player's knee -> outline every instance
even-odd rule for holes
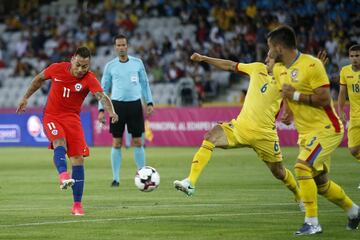
[[[214,138],[214,134],[210,131],[208,131],[204,136],[204,140],[206,140],[212,142],[212,141]]]
[[[142,145],[142,139],[140,138],[133,138],[133,142],[134,146],[139,147],[143,146]]]
[[[113,143],[112,147],[116,149],[120,149],[122,145],[123,144],[117,143]]]
[[[117,149],[121,148],[122,144],[122,139],[120,138],[114,138],[112,143],[112,147]]]
[[[204,139],[205,140],[210,141],[208,142],[216,143],[216,142],[218,138],[220,133],[222,133],[223,130],[222,129],[219,125],[214,126],[210,131],[209,131],[205,134]]]
[[[63,138],[59,138],[61,139],[57,139],[52,142],[52,144],[54,148],[54,149],[59,146],[61,146],[65,148],[66,150],[66,140]]]
[[[285,174],[286,176],[285,170],[281,164],[275,164],[271,166],[270,169],[274,177],[280,180],[286,179],[285,178]]]
[[[75,156],[70,158],[72,165],[73,166],[80,166],[84,164],[84,160],[83,156]]]
[[[321,173],[314,177],[314,180],[317,186],[321,186],[329,182],[329,180],[327,175],[328,174],[324,172],[322,173]]]
[[[350,148],[350,152],[353,156],[359,160],[360,160],[360,146],[358,147]]]

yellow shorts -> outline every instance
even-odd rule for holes
[[[358,120],[356,122],[352,120],[350,120],[350,122],[348,132],[348,147],[351,148],[360,145],[360,124]]]
[[[249,130],[239,129],[234,126],[234,120],[230,121],[232,122],[227,122],[220,124],[225,133],[226,137],[228,141],[228,145],[227,148],[234,148],[249,147],[253,149],[257,153],[258,157],[264,161],[269,162],[278,162],[282,161],[282,155],[277,135],[275,134],[274,140],[263,139],[259,138],[259,133],[255,133]]]
[[[313,175],[316,176],[319,172],[324,171],[329,172],[330,170],[331,157],[331,153],[338,147],[342,140],[343,136],[343,132],[338,133],[331,131],[326,131],[324,132],[312,133],[299,136],[298,142],[300,150],[298,157],[299,161],[300,160],[306,161],[313,169]]]

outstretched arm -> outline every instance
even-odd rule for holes
[[[203,55],[196,53],[195,53],[190,57],[192,61],[200,62],[202,61],[207,62],[207,63],[223,70],[230,71],[236,71],[236,67],[237,63],[233,61],[229,60],[220,59],[218,58],[214,58]]]
[[[18,113],[26,112],[25,111],[28,101],[28,99],[41,87],[43,83],[46,79],[44,75],[44,71],[41,72],[33,78],[33,79],[25,94],[19,103],[16,111]]]
[[[95,95],[96,99],[101,103],[109,114],[109,115],[111,118],[112,123],[116,123],[118,120],[118,115],[115,113],[113,105],[109,97],[103,92],[96,92]],[[102,112],[102,117],[100,117],[100,112],[98,117],[99,121],[103,123],[105,122],[105,118]]]

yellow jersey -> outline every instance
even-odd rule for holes
[[[281,102],[282,100],[280,92],[273,77],[269,75],[265,64],[257,62],[248,64],[238,63],[236,67],[236,71],[246,73],[250,78],[249,85],[243,106],[237,118],[235,123],[239,129],[246,130],[256,133],[259,133],[258,138],[271,140],[278,139],[275,124],[276,115],[279,111]]]
[[[284,84],[288,84],[294,87],[299,92],[303,94],[313,94],[315,89],[321,87],[329,87],[330,83],[323,64],[319,59],[307,54],[303,54],[299,52],[299,54],[293,64],[288,69],[284,64],[280,63],[275,64],[273,71],[274,76],[280,87]],[[341,123],[334,109],[333,103],[332,99],[329,106],[323,107],[317,107],[291,100],[288,103],[289,108],[293,111],[295,126],[299,134],[304,134],[322,131],[325,129],[332,129],[336,132],[341,132],[343,128]]]
[[[353,120],[359,120],[360,122],[360,71],[355,72],[352,68],[352,64],[345,66],[341,69],[340,76],[340,84],[343,85],[347,86],[347,92],[349,97],[350,105],[350,118]]]

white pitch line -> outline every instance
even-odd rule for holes
[[[111,206],[87,206],[86,209],[114,209],[135,208],[169,208],[174,207],[178,208],[179,207],[204,207],[209,206],[207,207],[220,206],[232,206],[237,205],[245,207],[251,206],[255,206],[259,207],[264,206],[286,206],[297,205],[297,203],[274,203],[254,204],[232,203],[210,203],[188,204],[177,204],[176,203],[172,204],[142,205],[133,205]],[[21,208],[6,208],[0,209],[0,211],[4,212],[9,211],[25,211],[42,210],[55,209],[52,207],[38,207],[30,208],[25,207]],[[57,209],[66,209],[69,207],[57,207]]]
[[[291,211],[289,212],[282,212],[260,213],[234,213],[212,214],[200,214],[192,215],[194,214],[186,215],[174,215],[156,216],[136,217],[116,218],[94,219],[75,220],[59,221],[38,222],[28,223],[16,224],[0,225],[0,228],[24,227],[29,226],[35,226],[52,225],[63,224],[80,223],[99,222],[124,221],[145,220],[175,218],[189,218],[220,217],[242,216],[261,215],[268,215],[291,214],[296,214],[300,211]],[[329,210],[327,211],[321,211],[324,212],[338,212],[335,210]]]

